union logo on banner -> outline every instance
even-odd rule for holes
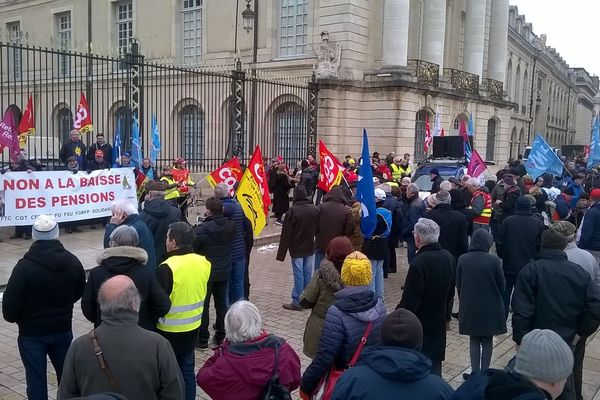
[[[340,184],[343,174],[344,168],[335,157],[327,148],[323,142],[319,140],[320,166],[320,176],[318,184],[319,188],[327,192],[334,186]]]

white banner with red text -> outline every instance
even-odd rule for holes
[[[111,204],[116,200],[126,200],[137,206],[136,188],[133,168],[115,168],[93,171],[89,174],[85,172],[55,171],[9,172],[0,175],[0,226],[32,225],[36,217],[41,214],[53,214],[59,222],[83,220],[111,216]]]

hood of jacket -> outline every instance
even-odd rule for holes
[[[332,187],[330,191],[324,196],[323,202],[338,202],[344,204],[345,204],[345,199],[342,188],[338,185],[333,187]]]
[[[360,358],[361,364],[365,364],[371,369],[379,375],[388,380],[399,382],[413,382],[423,379],[431,373],[431,361],[419,351],[393,346],[372,346],[364,349]]]
[[[385,313],[385,307],[382,302],[379,301],[376,293],[371,290],[369,286],[358,286],[356,287],[348,287],[341,290],[334,294],[335,300],[334,304],[339,310],[352,316],[360,321],[375,321],[381,313]]]
[[[143,211],[151,216],[159,219],[167,217],[171,212],[172,205],[163,199],[158,198],[145,202]]]
[[[69,254],[62,244],[59,240],[39,240],[32,243],[28,252],[24,256],[24,258],[47,269],[56,271],[65,269],[68,265],[62,262],[64,257]]]
[[[326,285],[330,287],[334,292],[337,292],[343,288],[344,286],[341,280],[340,272],[336,269],[334,264],[330,261],[324,258],[318,271],[320,277]]]
[[[146,251],[138,247],[122,246],[117,247],[112,247],[104,249],[97,255],[96,260],[99,265],[104,265],[109,271],[117,273],[122,273],[139,264],[145,265],[148,258]]]
[[[469,251],[480,251],[489,252],[490,249],[493,243],[493,237],[487,232],[483,229],[478,229],[473,232],[469,248]]]

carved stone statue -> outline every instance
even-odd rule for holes
[[[319,78],[338,78],[338,72],[341,60],[341,47],[339,42],[329,42],[329,34],[326,30],[321,33],[322,44],[321,43],[317,52],[318,60],[318,64],[316,70],[316,76]]]

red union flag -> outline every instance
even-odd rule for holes
[[[320,166],[320,175],[317,187],[327,192],[335,185],[339,185],[343,176],[344,168],[335,157],[327,148],[323,142],[319,140]]]
[[[92,122],[91,115],[89,111],[89,107],[87,101],[83,92],[81,92],[80,99],[74,118],[73,128],[77,130],[81,133],[87,133],[93,131],[93,127]]]
[[[9,156],[11,161],[18,161],[20,157],[21,153],[18,140],[18,132],[14,120],[12,111],[9,109],[4,115],[3,119],[0,123],[0,150],[7,148],[9,151]]]
[[[27,137],[35,134],[35,123],[33,105],[33,100],[31,95],[30,95],[22,117],[20,122],[18,128],[19,145],[21,149],[25,148]]]
[[[424,142],[424,152],[427,153],[429,149],[433,142],[433,139],[430,127],[429,120],[429,114],[430,113],[426,112],[425,131],[426,134]]]
[[[262,160],[262,156],[260,147],[256,146],[255,150],[251,158],[247,168],[249,169],[255,181],[258,183],[262,197],[263,203],[263,207],[265,215],[268,215],[268,207],[271,203],[270,195],[268,187],[268,183],[266,174]]]
[[[471,176],[476,178],[483,174],[487,167],[485,163],[478,153],[475,149],[473,149],[470,161],[467,170],[467,174]]]
[[[229,188],[232,196],[234,192],[234,185],[241,180],[243,175],[239,160],[236,156],[211,173],[206,179],[213,188],[217,185],[221,183],[225,183]]]

